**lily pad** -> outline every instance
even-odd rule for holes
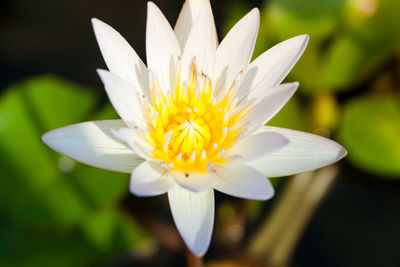
[[[400,178],[400,97],[392,95],[384,96],[369,96],[353,100],[346,104],[343,111],[343,119],[341,127],[339,131],[339,140],[348,150],[348,157],[354,164],[367,171],[390,177],[395,177]]]

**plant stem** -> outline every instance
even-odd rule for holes
[[[188,267],[202,267],[204,266],[202,257],[198,257],[194,255],[186,245],[185,246],[186,258],[186,262]]]
[[[300,174],[292,178],[271,214],[259,231],[257,232],[252,241],[249,250],[250,254],[255,258],[262,259],[270,266],[287,266],[290,261],[291,256],[302,234],[312,215],[337,176],[339,169],[337,165],[333,165],[316,171]]]

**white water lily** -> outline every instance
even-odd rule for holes
[[[122,120],[91,121],[64,127],[46,133],[42,138],[45,143],[54,149],[78,161],[97,167],[114,171],[131,173],[130,191],[137,196],[152,196],[167,193],[174,221],[187,246],[198,256],[202,256],[209,246],[214,220],[214,189],[233,196],[250,199],[265,200],[273,197],[274,191],[267,177],[284,176],[318,168],[336,162],[347,153],[342,146],[326,138],[306,133],[264,125],[281,109],[298,87],[298,83],[280,84],[304,51],[308,41],[308,35],[297,36],[274,46],[250,63],[259,27],[259,9],[253,9],[234,26],[219,45],[209,0],[187,0],[184,4],[174,30],[154,3],[148,2],[146,38],[147,67],[120,34],[108,25],[96,19],[92,20],[96,37],[109,71],[98,70],[109,98]]]

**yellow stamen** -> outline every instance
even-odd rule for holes
[[[154,74],[150,72],[150,101],[145,106],[148,122],[148,129],[142,136],[153,147],[152,156],[163,161],[162,166],[167,169],[179,170],[185,173],[195,172],[204,173],[210,170],[212,164],[226,162],[232,160],[233,156],[225,156],[227,150],[246,132],[247,123],[239,127],[234,127],[248,112],[252,106],[251,104],[237,111],[237,99],[234,98],[242,71],[219,101],[213,96],[212,82],[205,73],[198,74],[195,57],[193,60],[189,72],[188,82],[181,82],[181,61],[179,57],[177,65],[173,90],[169,92],[164,91]]]

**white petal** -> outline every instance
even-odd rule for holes
[[[146,31],[146,49],[147,65],[150,70],[154,72],[159,80],[162,90],[166,92],[172,88],[173,86],[175,71],[175,67],[179,56],[181,56],[181,51],[180,46],[172,29],[167,20],[157,6],[153,2],[148,2],[147,26]]]
[[[123,79],[131,85],[142,94],[147,95],[148,81],[148,72],[145,65],[125,39],[116,31],[111,27],[103,22],[93,17],[92,22],[96,38],[104,59],[109,70]]]
[[[138,196],[153,196],[163,194],[176,185],[176,184],[172,178],[166,175],[167,171],[160,166],[160,163],[145,161],[137,167],[135,169],[132,173],[130,183],[130,191],[134,194]]]
[[[261,94],[263,94],[264,89],[270,88],[280,84],[302,55],[307,45],[309,39],[308,35],[302,35],[287,40],[276,45],[265,52],[257,58],[249,65],[242,83],[239,89],[240,96],[243,97],[249,94],[248,98],[256,98]],[[258,87],[258,91],[254,89]]]
[[[270,177],[285,176],[316,169],[333,163],[344,157],[347,153],[344,147],[337,143],[329,139],[320,136],[288,129],[268,126],[264,126],[257,132],[273,132],[281,134],[291,142],[283,148],[258,160],[245,163],[255,168],[264,174]]]
[[[200,192],[209,187],[211,183],[212,175],[211,175],[207,173],[201,174],[203,173],[191,172],[186,174],[181,171],[171,171],[170,170],[169,175],[173,177],[177,183],[178,183],[183,187],[189,190],[196,192]]]
[[[142,127],[146,124],[146,120],[144,116],[143,105],[141,101],[139,101],[139,97],[136,92],[137,92],[132,86],[125,81],[114,74],[104,70],[97,70],[98,73],[105,87],[108,96],[112,104],[119,115],[129,127],[139,126]]]
[[[143,160],[136,155],[127,147],[113,136],[110,132],[112,128],[116,128],[125,126],[124,122],[120,120],[106,120],[104,121],[93,121],[76,124],[56,129],[47,133],[42,136],[42,141],[55,150],[73,159],[95,167],[101,168],[114,171],[130,173],[136,166],[140,164]]]
[[[250,135],[245,137],[239,141],[232,147],[227,151],[227,155],[233,156],[238,154],[241,158],[234,162],[244,162],[254,160],[283,148],[285,146],[289,143],[289,140],[279,133],[268,132],[266,133],[262,133]]]
[[[168,197],[173,217],[178,230],[189,249],[196,255],[200,257],[204,255],[208,248],[210,243],[213,228],[214,218],[214,192],[212,188],[197,193],[183,188],[178,185],[168,191]]]
[[[128,127],[123,127],[121,128],[115,129],[111,129],[111,133],[116,137],[126,144],[135,154],[145,159],[150,160],[151,160],[150,156],[148,154],[150,153],[148,153],[152,148],[139,134],[136,129],[126,128]]]
[[[259,10],[256,7],[245,16],[230,30],[217,49],[214,73],[212,77],[217,95],[225,93],[225,90],[230,87],[230,86],[240,71],[244,71],[246,70],[251,59],[259,27]]]
[[[258,101],[255,105],[249,112],[242,120],[243,123],[250,121],[254,124],[261,126],[268,122],[287,102],[292,96],[296,90],[299,84],[296,82],[292,83],[288,83],[276,86],[276,87],[269,90],[267,95],[262,99]]]
[[[187,81],[187,77],[189,73],[190,66],[194,57],[196,57],[196,62],[199,73],[203,72],[208,75],[212,74],[215,59],[216,47],[216,36],[214,23],[211,8],[209,3],[203,5],[199,13],[191,30],[184,49],[182,59],[182,74],[183,80]]]
[[[213,179],[213,187],[217,190],[226,194],[234,196],[248,199],[261,200],[265,200],[269,199],[274,196],[274,191],[273,187],[268,179],[262,174],[256,170],[248,166],[239,164],[223,164],[215,166],[215,173],[217,178]]]
[[[184,4],[180,13],[174,29],[177,38],[180,44],[181,48],[185,47],[187,39],[194,23],[200,10],[204,4],[210,5],[209,0],[187,0]],[[212,30],[216,36],[212,38],[215,39],[217,45],[218,40],[216,34],[214,19],[212,19],[213,28]]]

